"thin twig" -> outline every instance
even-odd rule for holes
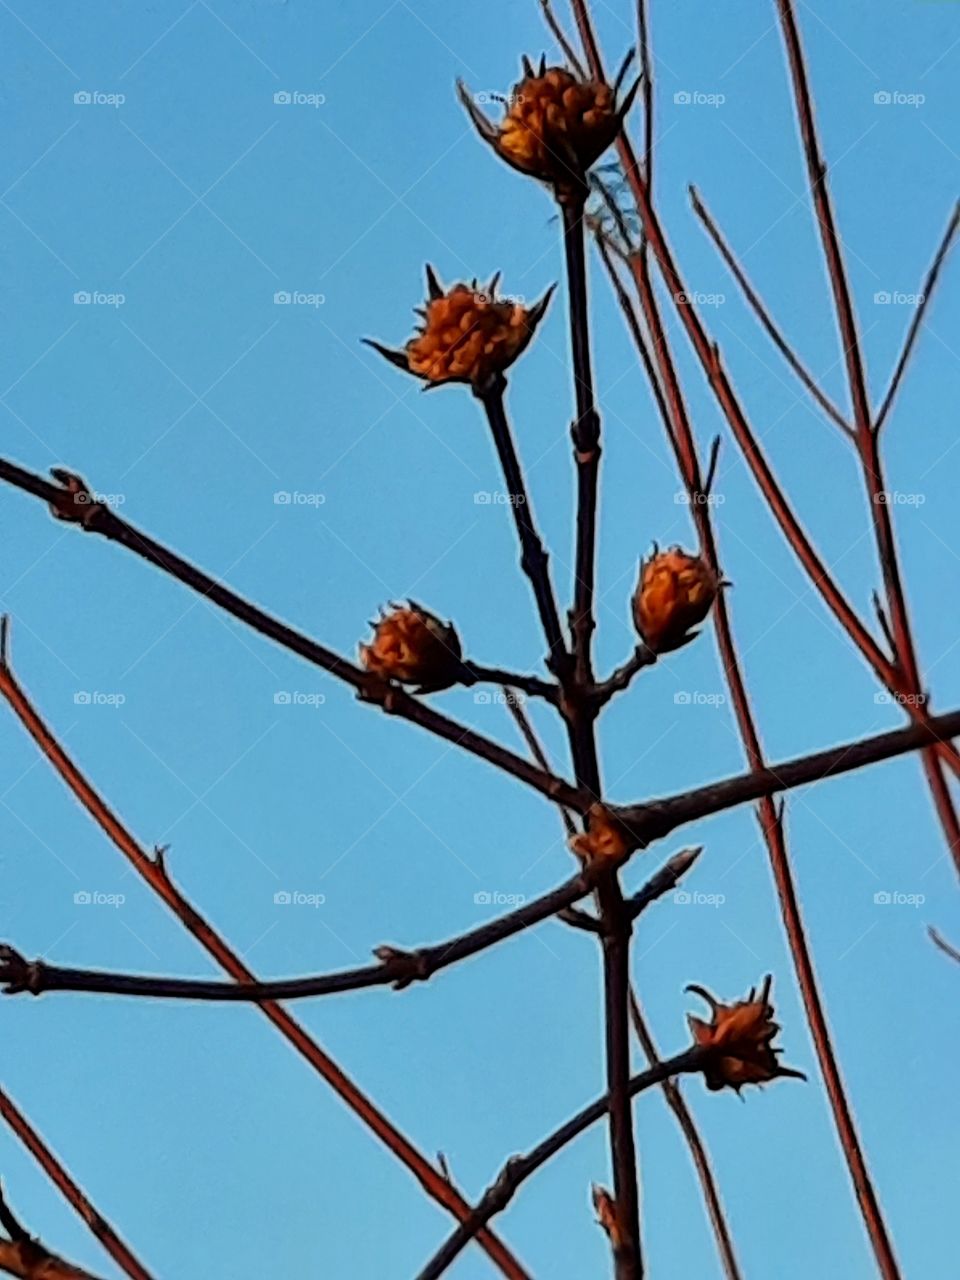
[[[139,875],[221,967],[235,982],[256,982],[256,977],[171,881],[162,858],[150,856],[88,782],[38,714],[4,662],[0,664],[0,692],[59,776]],[[267,1018],[342,1100],[414,1176],[426,1193],[461,1221],[470,1215],[470,1206],[289,1013],[275,1002],[264,1002],[259,1006]],[[478,1236],[478,1241],[508,1280],[529,1280],[528,1273],[494,1234]]]
[[[98,1211],[6,1092],[0,1087],[0,1117],[29,1152],[117,1265],[132,1280],[152,1280],[151,1275],[104,1217]],[[9,1232],[13,1220],[8,1216],[6,1226]]]
[[[11,948],[0,944],[0,980],[9,995],[25,991],[36,996],[54,990],[154,998],[257,1003],[332,995],[380,986],[391,986],[397,991],[427,979],[452,965],[488,949],[544,921],[591,892],[598,872],[586,869],[553,890],[496,919],[442,943],[410,951],[386,945],[374,949],[380,963],[332,973],[288,979],[242,982],[154,977],[57,966],[39,960],[27,961]]]
[[[480,664],[470,660],[463,660],[463,672],[460,682],[467,688],[479,683],[491,683],[518,689],[531,697],[538,697],[556,706],[560,699],[560,690],[556,684],[531,675],[513,672]]]
[[[561,207],[567,275],[572,359],[577,417],[571,429],[576,464],[577,486],[576,541],[574,599],[571,624],[577,682],[583,688],[592,682],[591,644],[595,623],[593,612],[596,552],[597,497],[600,454],[600,421],[595,402],[589,333],[584,206],[582,201],[565,201]]]
[[[437,1280],[456,1258],[478,1229],[485,1225],[508,1204],[522,1184],[559,1151],[608,1112],[609,1096],[605,1095],[583,1109],[526,1154],[511,1157],[480,1199],[471,1221],[463,1224],[453,1233],[418,1275],[417,1280]],[[660,1083],[671,1076],[701,1070],[705,1059],[704,1050],[689,1049],[675,1057],[632,1077],[627,1086],[630,1098]]]
[[[565,680],[568,673],[568,658],[555,595],[549,575],[549,558],[537,529],[504,404],[505,380],[500,375],[479,396],[485,411],[503,472],[509,501],[521,546],[521,567],[531,583],[549,652],[548,665],[558,678]]]
[[[929,925],[928,932],[931,939],[937,947],[950,957],[960,963],[960,951],[944,939],[942,935],[933,927]]]
[[[952,215],[923,284],[919,302],[914,312],[900,356],[898,360],[888,389],[874,417],[873,430],[879,433],[888,415],[902,380],[916,343],[942,267],[960,224],[960,201],[954,207]]]
[[[761,298],[751,284],[743,268],[711,215],[708,211],[695,187],[691,186],[689,190],[694,210],[753,310],[759,322],[796,375],[823,410],[850,440],[855,439],[855,433],[841,412],[821,389],[813,376],[799,358],[776,325]]]
[[[371,676],[344,658],[268,614],[118,517],[114,512],[99,504],[81,480],[79,490],[55,485],[7,460],[0,459],[0,480],[48,502],[64,519],[80,523],[85,530],[97,533],[127,548],[262,634],[353,687],[363,702],[381,706],[385,712],[408,720],[479,757],[558,802],[570,803],[573,790],[567,783],[547,775],[526,760],[447,717],[395,685]]]
[[[586,72],[553,10],[550,0],[541,0],[544,19],[568,63],[581,79],[586,79]]]

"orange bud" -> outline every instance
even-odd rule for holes
[[[623,826],[606,807],[599,803],[594,803],[586,814],[586,831],[571,837],[569,843],[571,850],[585,860],[601,859],[616,862],[623,862],[636,846],[631,843]]]
[[[773,1020],[774,1010],[769,998],[772,979],[768,974],[758,997],[752,988],[745,1000],[729,1005],[722,1004],[701,987],[692,985],[686,988],[702,996],[712,1008],[712,1020],[709,1024],[688,1014],[688,1023],[696,1045],[712,1051],[702,1070],[708,1089],[717,1090],[728,1087],[738,1091],[746,1084],[764,1084],[782,1075],[805,1079],[802,1073],[782,1066],[777,1059],[782,1050],[773,1048],[772,1043],[780,1028]]]
[[[394,364],[433,386],[451,382],[471,384],[478,392],[509,368],[528,345],[547,307],[552,289],[540,301],[529,308],[516,301],[495,297],[496,277],[484,290],[476,282],[455,284],[445,291],[428,265],[427,276],[429,292],[419,332],[400,350],[392,350],[370,340],[365,341]]]
[[[705,619],[716,596],[718,585],[717,576],[705,560],[675,547],[661,553],[656,552],[641,565],[640,579],[632,602],[635,625],[642,638],[651,649],[662,652],[678,647],[691,637],[688,631]]]
[[[451,624],[445,624],[426,610],[410,602],[409,607],[393,606],[373,624],[374,634],[371,643],[359,645],[360,662],[369,673],[405,684],[419,685],[417,692],[434,692],[457,683],[461,673],[461,648],[458,635]]]

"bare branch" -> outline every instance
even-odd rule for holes
[[[689,190],[693,208],[754,312],[761,325],[796,375],[826,414],[844,433],[850,440],[855,439],[855,433],[841,412],[820,388],[813,376],[803,364],[776,325],[760,297],[751,284],[743,269],[717,225],[705,206],[695,187],[691,186]]]
[[[612,811],[640,842],[641,847],[675,830],[681,825],[735,806],[848,772],[960,735],[960,709],[944,715],[932,717],[924,724],[916,724],[766,767],[664,799],[629,806],[613,807]]]
[[[479,1201],[471,1221],[464,1223],[453,1233],[419,1274],[416,1280],[437,1280],[456,1258],[478,1229],[484,1226],[509,1203],[521,1185],[560,1150],[608,1112],[610,1095],[605,1095],[583,1109],[526,1154],[511,1157]],[[706,1056],[703,1050],[689,1049],[675,1057],[632,1077],[627,1084],[630,1098],[672,1076],[701,1070]]]
[[[81,524],[86,531],[97,533],[127,548],[262,634],[353,687],[362,701],[381,706],[385,712],[408,720],[479,757],[558,802],[570,803],[571,787],[563,781],[545,774],[526,760],[452,720],[395,685],[368,674],[344,658],[269,615],[118,517],[115,512],[97,503],[85,484],[73,476],[78,488],[67,485],[56,486],[9,461],[0,458],[0,480],[47,501],[62,519]]]
[[[566,680],[569,663],[555,596],[549,573],[549,558],[535,525],[531,506],[506,413],[504,401],[505,381],[501,376],[478,397],[483,405],[503,471],[510,505],[521,547],[521,566],[532,586],[540,618],[549,649],[548,665],[561,680]],[[506,679],[500,683],[512,683]]]
[[[940,273],[960,223],[960,201],[954,207],[952,215],[921,289],[920,301],[914,312],[901,353],[894,370],[890,385],[874,417],[874,432],[879,433],[888,415],[902,380],[916,343]]]
[[[314,976],[264,981],[235,982],[144,976],[56,966],[39,960],[27,961],[11,948],[0,944],[0,980],[8,994],[68,991],[155,998],[258,1003],[332,995],[386,985],[400,991],[544,921],[591,892],[602,868],[585,869],[557,888],[492,921],[441,943],[408,951],[385,944],[374,949],[378,964]]]
[[[165,904],[234,982],[251,983],[258,979],[177,888],[168,875],[161,850],[154,858],[141,846],[71,760],[35,710],[5,662],[0,664],[0,692],[62,780],[144,881]],[[263,1002],[259,1007],[270,1022],[397,1159],[412,1173],[426,1193],[461,1222],[470,1214],[470,1206],[286,1010],[274,1002]],[[530,1280],[527,1272],[494,1233],[482,1233],[476,1239],[508,1280]]]
[[[0,1087],[0,1117],[31,1155],[117,1265],[132,1280],[153,1280],[151,1275],[109,1223],[99,1212],[6,1092]],[[3,1225],[22,1254],[30,1239],[5,1205]],[[22,1272],[26,1277],[46,1280],[45,1272],[34,1269]],[[67,1277],[72,1273],[60,1273]],[[54,1270],[51,1280],[57,1275]]]

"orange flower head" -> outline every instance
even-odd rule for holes
[[[729,1005],[722,1004],[701,987],[692,985],[686,988],[702,996],[712,1008],[712,1019],[710,1024],[688,1014],[688,1022],[696,1046],[709,1048],[711,1052],[702,1070],[708,1088],[715,1091],[728,1087],[738,1092],[746,1084],[762,1085],[782,1075],[805,1079],[801,1072],[781,1065],[777,1056],[783,1051],[773,1047],[772,1043],[780,1028],[773,1020],[774,1010],[769,998],[772,979],[768,974],[758,995],[752,988],[745,1000]]]
[[[586,185],[586,173],[615,140],[637,88],[635,84],[618,107],[617,94],[631,59],[626,60],[614,86],[595,80],[582,79],[564,67],[547,66],[544,57],[536,69],[526,56],[522,61],[524,75],[505,101],[505,114],[497,127],[480,111],[477,102],[461,82],[458,86],[460,96],[482,138],[513,168],[548,184],[561,196],[570,191],[581,197]]]
[[[370,340],[365,341],[394,364],[424,381],[430,387],[452,382],[470,384],[479,394],[507,370],[527,347],[548,305],[552,287],[539,302],[528,308],[519,301],[497,297],[498,273],[484,289],[475,282],[458,283],[447,289],[441,286],[429,264],[426,269],[428,296],[419,331],[402,350],[392,350]]]
[[[411,601],[407,607],[393,605],[373,623],[374,633],[371,643],[359,645],[359,659],[368,672],[399,683],[419,686],[417,692],[433,692],[449,687],[458,681],[462,672],[460,640],[453,626],[444,622]]]
[[[688,554],[677,546],[661,553],[656,552],[641,565],[640,579],[632,601],[635,626],[646,644],[654,651],[663,652],[679,647],[691,639],[690,629],[705,619],[716,596],[719,584],[716,573],[701,557]]]
[[[586,861],[597,859],[617,863],[625,861],[636,846],[632,844],[625,829],[608,808],[599,803],[594,803],[586,814],[586,831],[570,838],[569,845],[573,852]]]

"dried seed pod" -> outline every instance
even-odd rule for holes
[[[696,1046],[711,1050],[702,1070],[708,1089],[719,1090],[728,1087],[738,1092],[746,1084],[760,1085],[782,1076],[806,1079],[803,1073],[781,1065],[777,1058],[782,1051],[771,1046],[780,1028],[773,1020],[774,1010],[769,998],[772,979],[768,974],[758,995],[753,988],[744,1000],[728,1005],[723,1004],[702,987],[691,985],[686,989],[700,995],[711,1006],[712,1020],[708,1023],[688,1014],[688,1022]]]
[[[394,605],[373,624],[374,634],[371,643],[359,645],[359,659],[368,672],[404,684],[418,685],[417,692],[434,692],[458,683],[462,670],[460,640],[452,624],[444,623],[421,606],[408,601],[408,607]]]
[[[705,619],[715,599],[719,584],[716,573],[703,558],[686,553],[678,546],[661,553],[655,551],[641,566],[639,580],[632,602],[634,620],[637,630],[647,645],[654,651],[664,652],[678,647],[693,637],[689,630]]]
[[[462,82],[457,83],[459,95],[480,135],[511,167],[550,185],[561,199],[572,196],[581,198],[586,188],[586,173],[616,139],[640,81],[634,84],[619,106],[616,95],[631,60],[628,56],[614,86],[596,80],[582,79],[566,68],[547,65],[543,58],[536,70],[527,58],[522,59],[524,75],[504,101],[506,110],[498,126],[489,121]]]
[[[400,350],[387,348],[370,339],[364,340],[391,362],[432,386],[453,382],[469,384],[479,393],[509,368],[526,348],[546,310],[553,288],[537,303],[528,308],[516,300],[496,296],[497,276],[484,288],[476,282],[456,284],[445,290],[429,265],[427,269],[428,296],[419,332]]]

